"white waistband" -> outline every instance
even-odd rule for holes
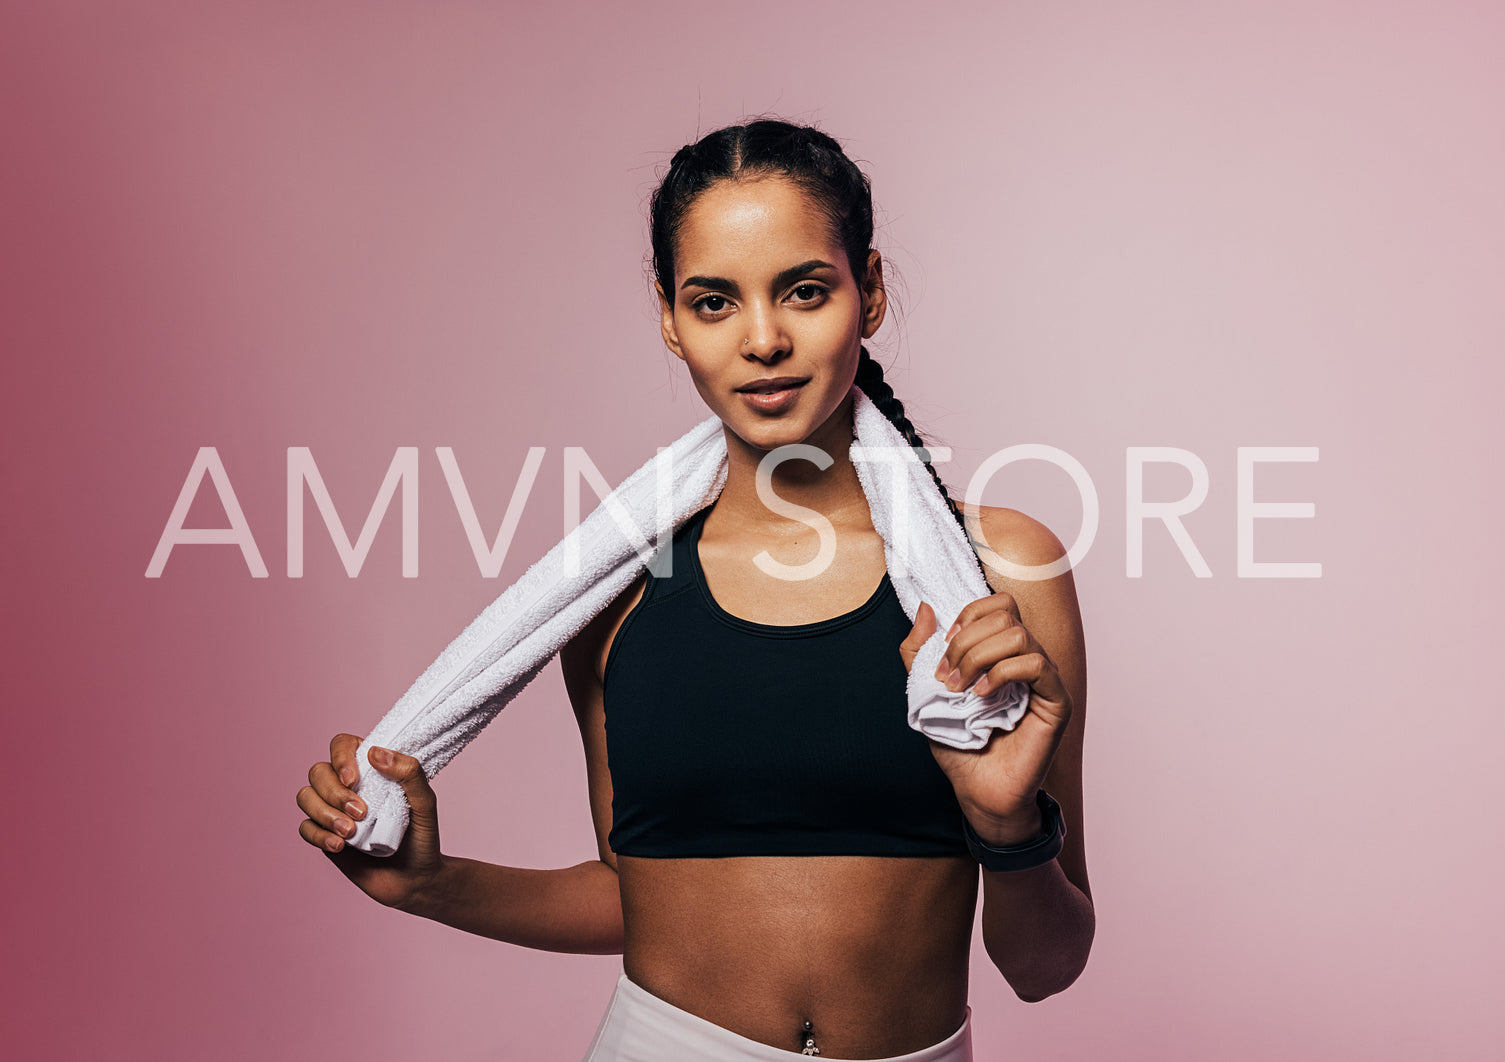
[[[620,976],[606,1013],[582,1062],[707,1062],[784,1062],[804,1056],[749,1039],[671,1005],[628,979],[624,972]],[[972,1062],[970,1008],[961,1027],[941,1042],[914,1052],[868,1062]],[[830,1056],[824,1056],[832,1062],[841,1061]]]

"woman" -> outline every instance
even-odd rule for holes
[[[969,603],[954,624],[938,675],[953,690],[985,692],[1013,679],[1030,684],[1029,710],[1013,732],[998,732],[982,751],[962,751],[930,741],[905,723],[905,678],[916,651],[935,631],[935,614],[922,603],[912,624],[899,605],[851,456],[854,381],[916,447],[922,443],[863,344],[883,323],[887,304],[867,179],[825,133],[779,121],[724,128],[679,151],[651,202],[652,245],[664,340],[723,423],[729,458],[723,492],[675,532],[670,575],[643,574],[559,654],[583,741],[600,859],[554,872],[501,867],[441,853],[433,792],[414,758],[373,749],[371,766],[402,784],[413,812],[402,848],[384,860],[344,847],[365,807],[350,789],[358,777],[355,735],[338,735],[298,796],[302,835],[378,902],[504,941],[547,950],[623,954],[623,975],[587,1059],[778,1059],[816,1053],[834,1059],[970,1060],[968,958],[981,861],[986,951],[1020,999],[1040,1000],[1071,985],[1085,964],[1095,928],[1083,847],[1081,780],[1086,655],[1071,574],[1030,582],[984,569],[993,594]],[[1047,565],[1065,552],[1047,528],[1011,509],[982,507],[969,539],[1015,565]],[[766,564],[808,565],[819,543],[809,524],[762,500],[757,480],[763,455],[793,442],[820,447],[833,461],[782,460],[771,468],[774,495],[825,517],[835,530],[835,560],[806,579],[769,575]]]

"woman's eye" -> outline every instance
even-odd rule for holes
[[[711,294],[703,297],[695,303],[695,308],[706,312],[717,313],[724,309],[727,301],[723,296],[716,294]]]
[[[797,286],[791,293],[797,302],[809,302],[817,300],[824,295],[825,291],[821,286],[811,283],[806,283]]]

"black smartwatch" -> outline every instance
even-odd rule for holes
[[[1062,849],[1066,830],[1059,805],[1043,788],[1037,791],[1036,803],[1041,813],[1043,826],[1041,834],[1020,844],[1001,848],[988,845],[980,839],[964,816],[964,835],[969,849],[974,857],[984,869],[997,872],[1017,871],[1035,868],[1055,859]]]

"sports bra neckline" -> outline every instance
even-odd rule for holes
[[[699,511],[693,518],[692,525],[686,538],[686,548],[694,581],[709,612],[719,620],[736,629],[770,637],[803,637],[822,634],[837,630],[859,621],[875,611],[893,590],[890,575],[886,568],[880,581],[864,603],[849,611],[823,620],[791,625],[766,624],[736,616],[723,608],[715,599],[710,589],[700,562],[698,547],[704,520],[714,503]]]

